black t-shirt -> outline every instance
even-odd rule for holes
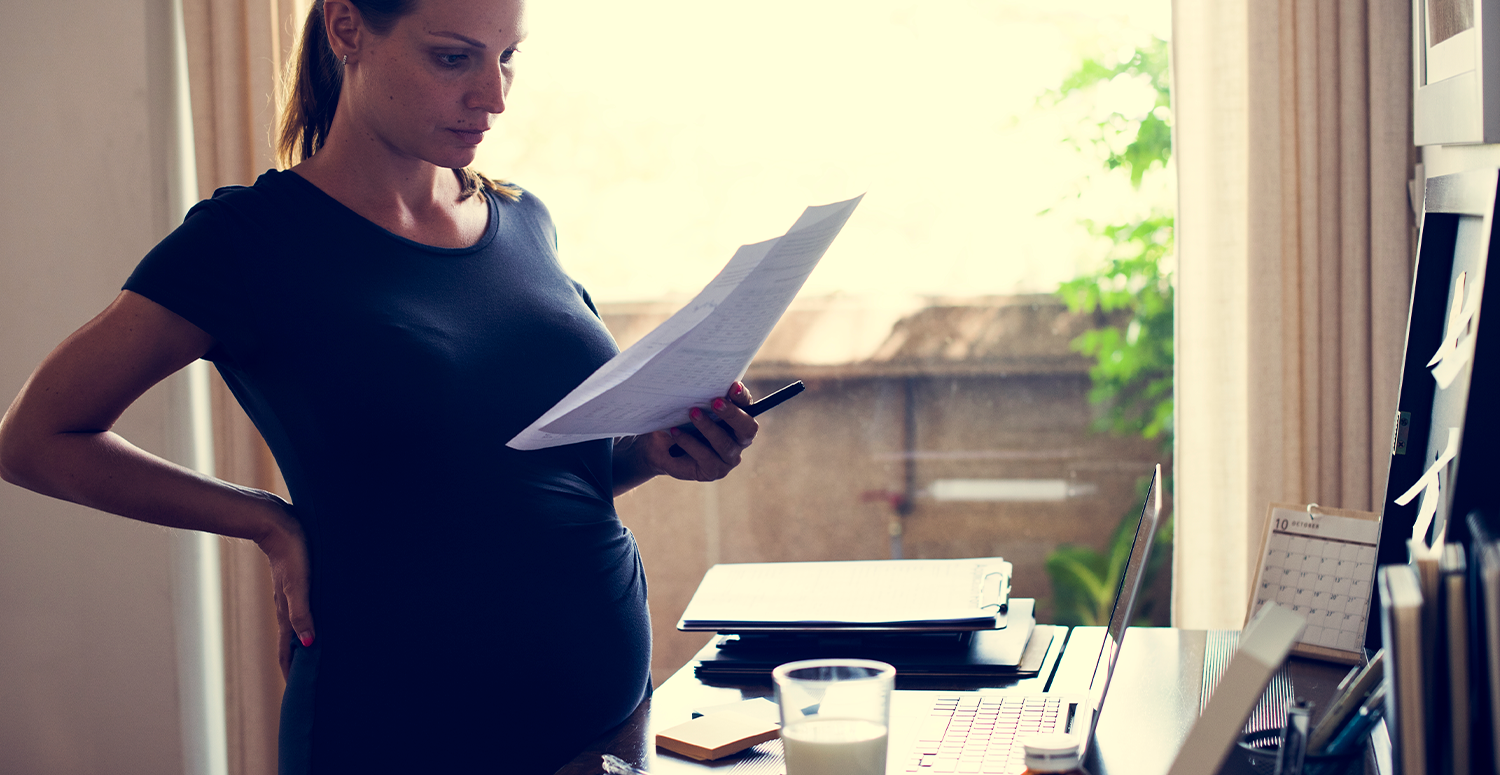
[[[645,581],[634,539],[613,512],[609,439],[527,452],[504,444],[618,351],[584,291],[564,274],[556,258],[554,228],[545,207],[527,192],[516,203],[489,196],[489,226],[475,246],[439,249],[396,236],[356,214],[295,173],[270,171],[250,187],[225,188],[192,209],[183,224],[147,255],[124,286],[182,316],[215,338],[209,357],[272,448],[310,542],[316,644],[297,648],[282,713],[282,772],[386,771],[551,772],[592,737],[627,717],[646,691],[650,647]]]

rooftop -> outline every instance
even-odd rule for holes
[[[1070,313],[1056,297],[1048,294],[931,299],[923,306],[884,304],[843,296],[798,299],[779,321],[749,369],[749,376],[761,378],[791,376],[819,378],[920,375],[1006,375],[1083,373],[1089,368],[1090,360],[1069,349],[1070,340],[1097,324],[1094,316]],[[600,304],[601,315],[623,349],[669,318],[681,305],[677,301]]]

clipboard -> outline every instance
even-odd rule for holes
[[[1351,665],[1363,663],[1365,635],[1373,599],[1381,519],[1377,513],[1273,502],[1268,510],[1253,579],[1251,601],[1246,614],[1247,623],[1268,601],[1276,603],[1306,618],[1307,625],[1292,648],[1292,654]]]
[[[718,564],[709,569],[677,624],[680,631],[757,632],[905,632],[997,630],[1006,626],[1012,564],[998,557],[976,558]]]

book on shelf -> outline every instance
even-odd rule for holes
[[[1475,772],[1491,772],[1500,766],[1500,714],[1495,706],[1500,696],[1500,534],[1489,515],[1482,511],[1474,511],[1465,518],[1470,538],[1466,555],[1469,581],[1468,592],[1469,662],[1473,679],[1469,685],[1471,696],[1471,724],[1476,733],[1471,751],[1471,769]]]
[[[1467,603],[1467,565],[1463,545],[1451,543],[1444,546],[1439,566],[1438,605],[1440,622],[1438,630],[1442,645],[1436,651],[1442,669],[1436,677],[1435,687],[1440,701],[1436,709],[1442,717],[1439,728],[1447,727],[1446,739],[1439,747],[1443,765],[1441,771],[1449,775],[1470,775],[1472,738],[1469,651],[1470,644]]]
[[[1428,770],[1427,729],[1428,712],[1427,683],[1424,669],[1427,659],[1423,639],[1423,597],[1417,568],[1412,565],[1393,564],[1381,567],[1377,573],[1381,605],[1381,624],[1388,671],[1386,722],[1391,734],[1395,775],[1424,775]]]

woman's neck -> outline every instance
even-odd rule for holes
[[[362,148],[353,143],[339,141],[340,133],[331,130],[327,143],[310,158],[293,167],[293,171],[350,209],[387,230],[420,243],[441,247],[466,247],[473,244],[483,235],[489,212],[481,195],[459,200],[460,185],[453,171],[418,159],[397,156],[385,149]]]

